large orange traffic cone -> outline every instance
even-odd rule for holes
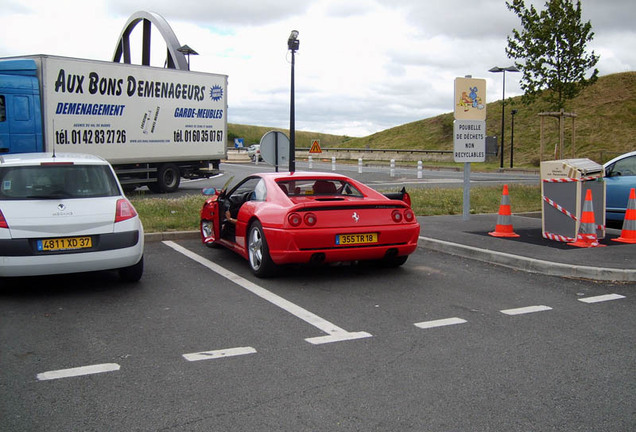
[[[487,233],[490,235],[497,237],[519,237],[519,235],[514,232],[511,220],[511,212],[510,201],[508,191],[508,186],[504,184],[502,197],[498,215],[495,231]]]
[[[629,199],[626,211],[622,229],[621,236],[617,238],[612,239],[613,241],[636,244],[636,189],[632,188],[631,187]]]
[[[575,242],[567,243],[569,245],[579,247],[604,247],[605,245],[599,243],[596,232],[596,227],[592,199],[592,194],[591,189],[587,189],[586,195],[581,216],[579,231]]]

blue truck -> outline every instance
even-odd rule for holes
[[[128,190],[144,185],[154,192],[171,192],[178,189],[181,178],[206,178],[218,173],[220,161],[227,157],[227,75],[44,55],[32,56],[0,58],[0,154],[42,152],[86,153],[98,155],[112,164],[124,188]]]

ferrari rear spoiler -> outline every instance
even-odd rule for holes
[[[399,192],[384,193],[383,195],[392,200],[399,200],[404,202],[409,205],[409,208],[411,205],[411,201],[410,196],[406,190],[404,186]]]

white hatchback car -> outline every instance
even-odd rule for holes
[[[118,269],[121,280],[135,282],[141,278],[143,270],[144,234],[142,224],[133,206],[125,197],[113,169],[108,162],[96,156],[80,154],[68,154],[35,153],[0,155],[0,277],[32,276]]]

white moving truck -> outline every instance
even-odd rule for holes
[[[128,190],[146,184],[153,192],[172,192],[178,188],[181,178],[204,178],[218,173],[220,160],[227,157],[227,75],[44,55],[0,58],[0,153],[51,152],[70,152],[96,154],[113,164],[122,185]]]

